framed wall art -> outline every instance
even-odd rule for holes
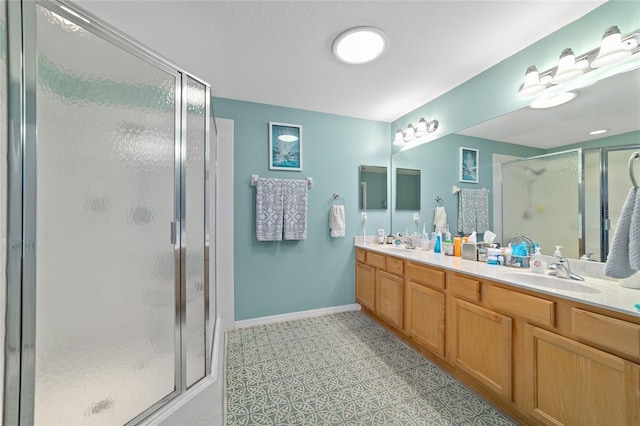
[[[302,171],[302,131],[300,125],[271,122],[269,122],[269,170],[275,170]]]
[[[478,183],[479,179],[479,151],[476,149],[460,147],[459,168],[459,181],[469,183]]]

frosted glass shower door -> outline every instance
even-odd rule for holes
[[[34,424],[116,425],[126,423],[180,389],[176,382],[179,359],[176,277],[176,247],[171,240],[170,224],[175,220],[176,96],[180,75],[149,60],[137,56],[72,17],[39,4],[35,6],[35,114],[37,118],[35,203],[36,207],[36,290]]]

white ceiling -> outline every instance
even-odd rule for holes
[[[75,0],[76,4],[211,84],[213,96],[263,103],[387,122],[392,121],[426,103],[599,6],[604,0],[554,1],[259,1],[175,0],[171,1],[129,0]],[[331,43],[337,35],[349,28],[363,25],[380,27],[387,35],[390,43],[382,58],[369,64],[350,66],[336,62],[331,53]]]

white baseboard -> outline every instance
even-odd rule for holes
[[[320,316],[343,312],[360,310],[361,306],[358,304],[352,304],[348,305],[345,305],[297,312],[250,319],[238,321],[235,322],[235,328],[242,328],[252,326],[286,321],[305,318]]]

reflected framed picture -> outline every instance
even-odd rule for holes
[[[302,154],[301,150],[302,146],[301,135],[302,131],[300,125],[273,122],[269,122],[269,170],[302,171]]]
[[[459,181],[469,183],[478,183],[479,179],[479,151],[476,149],[460,147],[459,168]]]

